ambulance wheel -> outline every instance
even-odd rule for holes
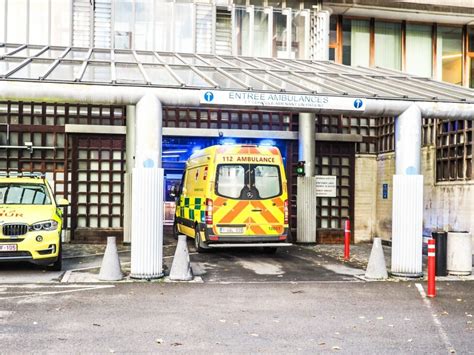
[[[178,227],[176,221],[173,225],[173,235],[174,239],[178,240],[179,232]]]
[[[201,233],[198,226],[196,226],[195,233],[194,245],[197,252],[205,252],[208,248],[205,247],[201,239]]]
[[[276,247],[264,247],[263,250],[264,253],[267,254],[274,254],[276,253],[278,248]]]

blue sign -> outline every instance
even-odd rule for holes
[[[382,185],[383,187],[382,191],[382,195],[383,199],[388,199],[388,183],[387,185],[386,183]]]
[[[363,104],[363,101],[360,99],[356,99],[354,102],[354,107],[357,109],[361,108]]]
[[[214,98],[214,94],[212,92],[208,91],[204,94],[204,98],[206,102],[212,102]]]

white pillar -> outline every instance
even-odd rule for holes
[[[329,60],[329,45],[330,23],[330,11],[325,10],[317,12],[316,17],[316,27],[314,30],[313,47],[314,45],[314,59],[319,60]]]
[[[393,179],[392,224],[392,274],[404,277],[418,277],[423,275],[422,266],[423,199],[423,177],[421,173],[421,140],[422,118],[420,109],[414,103],[396,118],[395,129],[395,142],[396,174]]]
[[[132,182],[131,177],[134,166],[135,152],[135,119],[136,109],[135,105],[127,105],[126,110],[126,167],[124,183],[124,233],[123,240],[126,244],[131,242],[131,221],[132,201],[131,196]]]
[[[132,175],[132,200],[131,261],[131,277],[145,279],[160,278],[163,274],[163,201],[164,175],[161,167],[162,145],[162,107],[160,102],[153,94],[147,94],[136,104],[136,139],[135,164]]]
[[[305,161],[305,177],[297,177],[297,243],[316,243],[316,196],[315,192],[316,188],[315,179],[315,117],[313,113],[299,113],[299,143],[298,156],[300,161]]]

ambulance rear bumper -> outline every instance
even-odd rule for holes
[[[292,246],[292,244],[290,243],[286,243],[282,242],[278,243],[257,243],[253,242],[255,243],[216,243],[208,244],[209,249],[210,248],[245,248],[266,247],[285,247]]]

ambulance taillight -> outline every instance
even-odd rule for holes
[[[206,225],[213,224],[213,203],[212,199],[208,199],[210,198],[206,199],[206,205],[205,218]]]
[[[288,204],[288,200],[285,200],[284,203],[284,224],[288,224],[289,216]]]

